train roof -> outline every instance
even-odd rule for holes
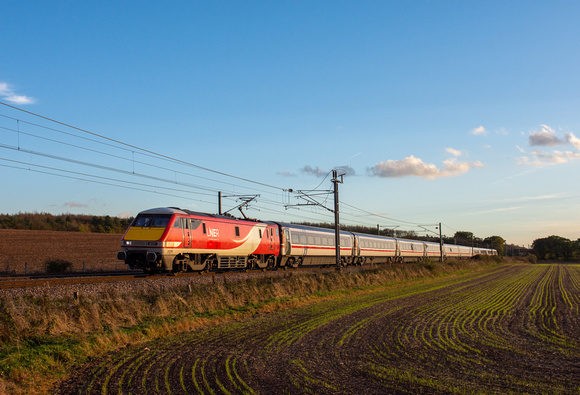
[[[396,238],[388,236],[375,235],[371,234],[356,232],[350,232],[357,236],[361,237],[377,239],[386,240],[397,240]]]
[[[228,215],[211,214],[207,213],[197,212],[185,209],[174,207],[159,207],[142,211],[138,214],[166,215],[171,215],[175,214],[199,216],[213,218],[232,220],[253,222],[268,223],[268,222],[247,218],[249,219],[244,219],[238,218]]]
[[[314,231],[334,233],[335,232],[334,228],[329,228],[317,227],[305,225],[294,224],[286,223],[276,222],[279,226],[287,228],[298,229],[308,231]],[[341,230],[340,233],[345,235],[348,234],[348,235],[352,234],[352,232]]]

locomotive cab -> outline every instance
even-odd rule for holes
[[[149,210],[141,213],[136,217],[127,230],[124,235],[121,243],[122,251],[117,254],[117,258],[124,261],[132,269],[142,269],[145,271],[154,271],[161,268],[162,264],[160,249],[169,245],[162,240],[168,229],[168,225],[173,222],[172,219],[175,213],[169,212],[164,212],[159,210]]]

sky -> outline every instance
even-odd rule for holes
[[[222,193],[222,209],[241,216],[236,206],[255,196],[243,213],[260,220],[333,222],[331,169],[340,169],[343,183],[338,184],[341,223],[437,234],[439,222],[445,235],[467,230],[482,238],[498,234],[510,243],[527,246],[538,238],[557,235],[573,240],[580,238],[580,31],[580,2],[574,1],[150,1],[54,1],[0,1],[0,213],[37,212],[129,216],[153,207],[169,206],[216,214],[218,191]]]

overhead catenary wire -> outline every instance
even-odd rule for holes
[[[179,198],[187,200],[194,200],[199,202],[210,203],[207,201],[203,201],[199,199],[194,199],[190,197],[186,197],[157,191],[148,189],[134,187],[122,184],[116,184],[107,182],[88,179],[85,179],[79,176],[70,176],[62,174],[29,168],[28,169],[10,165],[0,164],[0,166],[5,167],[23,170],[65,178],[77,180],[81,181],[85,181],[98,184],[112,186],[127,189],[153,193],[167,196]]]
[[[28,162],[25,167],[3,165],[4,166],[58,176],[148,192],[157,193],[161,190],[205,197],[223,190],[233,193],[249,190],[259,191],[268,195],[272,194],[271,198],[263,196],[253,209],[272,213],[283,214],[287,211],[290,197],[297,195],[292,190],[213,169],[166,155],[80,128],[70,124],[1,102],[4,106],[81,133],[79,134],[1,114],[0,117],[17,122],[16,129],[0,126],[0,129],[15,133],[19,136],[17,145],[0,144],[0,148],[17,151],[30,155],[92,168],[102,171],[113,172],[127,177],[134,176],[152,181],[195,189],[191,191],[174,187],[128,181],[123,179],[67,170],[52,166],[44,166]],[[130,170],[119,168],[113,165],[107,166],[101,164],[27,148],[21,140],[21,135],[69,147],[127,163],[131,163]],[[361,220],[360,213],[391,222],[417,228],[417,223],[393,218],[381,214],[377,214],[342,201],[341,206],[348,208],[340,213],[348,223],[374,227],[369,220]],[[79,139],[129,153],[129,158],[118,154],[44,136],[23,130],[22,125],[29,125],[34,128],[40,128],[72,138]],[[216,179],[202,176],[167,166],[162,166],[151,161],[136,160],[136,155],[158,160],[176,165],[190,167],[247,183],[252,185],[239,185]],[[292,215],[299,218],[312,222],[314,217],[319,217],[321,221],[331,222],[329,214],[311,207],[310,210],[294,208],[307,215]],[[177,175],[185,177],[192,177],[228,186],[226,188],[220,187],[194,184],[177,179]],[[172,173],[172,177],[161,177],[137,171],[134,165],[144,166],[153,169]],[[318,190],[328,178],[330,172],[328,172],[314,190]],[[171,196],[192,200],[184,196],[162,193]],[[196,200],[210,205],[215,202],[204,200]],[[327,191],[324,202],[329,198],[331,191]],[[400,226],[383,225],[383,227],[392,228]],[[266,191],[260,187],[267,188],[274,191]],[[288,199],[288,204],[283,200]],[[57,174],[56,172],[69,174]]]
[[[365,213],[365,214],[374,216],[378,218],[385,219],[391,221],[400,223],[414,226],[418,226],[419,224],[420,223],[401,220],[396,219],[379,214],[373,213],[367,210],[362,209],[353,205],[343,202],[340,203],[345,206],[346,206],[361,212]]]
[[[286,189],[276,186],[275,186],[261,182],[219,171],[181,160],[143,148],[130,144],[96,133],[60,121],[16,107],[0,101],[0,104],[36,117],[68,127],[78,131],[110,141],[127,147],[163,158],[178,163],[193,167],[216,174],[263,186],[282,191]]]
[[[53,159],[81,165],[88,166],[103,170],[129,175],[128,171],[98,164],[91,163],[37,151],[27,150],[23,150],[31,155],[42,156]],[[49,130],[72,137],[78,138],[112,147],[129,151],[127,148],[119,147],[113,144],[78,135],[36,123],[21,120],[0,114],[5,118],[15,120],[19,125],[20,122]],[[18,132],[26,135],[88,151],[127,161],[132,161],[134,164],[134,159],[130,159],[98,150],[93,149],[41,136],[36,135],[32,133],[22,132],[18,126]],[[69,124],[36,114],[13,106],[7,105],[7,106],[59,124],[64,126],[73,128],[107,140],[133,148],[140,149],[132,145],[121,142],[117,140],[107,138],[98,134],[81,129]],[[143,174],[137,174],[133,167],[131,174],[136,176],[148,178],[158,181],[163,182],[175,183],[204,190],[212,190],[215,192],[219,189],[213,189],[196,185],[174,181],[157,177],[153,177]],[[184,175],[191,176],[189,173],[181,172],[175,170],[138,161],[138,163]],[[161,159],[170,161],[175,163],[174,159],[161,155]],[[159,157],[156,153],[150,154],[145,152],[144,156]],[[13,147],[6,145],[2,145],[3,148],[13,149]],[[276,204],[276,200],[266,199],[260,200],[268,200],[272,203]],[[130,150],[133,158],[135,153],[135,150]],[[5,130],[14,131],[13,129],[2,127]],[[289,193],[287,189],[282,189],[284,193]],[[216,180],[201,177],[212,181]],[[20,143],[17,148],[21,150]],[[238,178],[242,180],[248,180],[245,178]],[[87,175],[88,176],[98,177],[99,176]],[[201,176],[193,175],[196,178]],[[261,184],[268,185],[263,183],[258,183]],[[242,187],[247,189],[249,187]]]
[[[219,182],[214,179],[182,171],[178,171],[167,167],[151,164],[153,163],[135,160],[135,151],[131,151],[131,158],[129,158],[90,148],[53,139],[35,134],[0,126],[0,129],[20,134],[66,146],[101,155],[127,162],[131,162],[132,166],[132,171],[135,172],[135,164],[150,167],[156,169],[169,171],[181,175],[207,180],[213,182]],[[241,188],[263,192],[267,192],[265,190],[252,187],[230,184],[231,185],[235,185]],[[142,153],[138,153],[150,158],[156,156]],[[2,116],[6,118],[18,121],[17,119],[0,114]],[[63,132],[50,127],[46,129],[59,132]],[[82,138],[92,142],[99,142],[93,139]],[[71,136],[83,137],[64,132],[64,133]],[[116,148],[120,148],[119,147],[109,144],[105,145]],[[20,150],[20,140],[17,148]],[[42,125],[34,124],[36,126],[43,127]],[[121,149],[128,151],[128,150],[122,147]],[[166,161],[166,159],[158,158]],[[9,146],[3,146],[6,148]]]
[[[5,165],[1,165],[3,166],[15,168],[23,170],[32,170],[31,167],[43,169],[42,173],[52,175],[60,175],[57,172],[67,173],[72,175],[71,178],[75,178],[72,176],[85,177],[89,177],[97,179],[134,185],[174,191],[205,196],[214,196],[207,193],[203,193],[181,189],[160,186],[134,182],[130,181],[88,174],[88,173],[77,172],[69,170],[34,164],[4,158],[0,158],[0,161],[12,162],[13,163],[25,166],[26,167],[21,167]],[[107,184],[117,186],[116,184]],[[83,181],[91,181],[85,179]]]

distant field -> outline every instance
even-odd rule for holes
[[[84,266],[86,271],[99,271],[126,270],[126,265],[116,259],[116,254],[120,248],[121,234],[88,233],[76,232],[19,230],[12,230],[0,229],[0,274],[24,274],[26,262],[28,269],[28,274],[43,273],[43,263],[48,259],[64,259],[72,262],[72,271],[82,271]]]

